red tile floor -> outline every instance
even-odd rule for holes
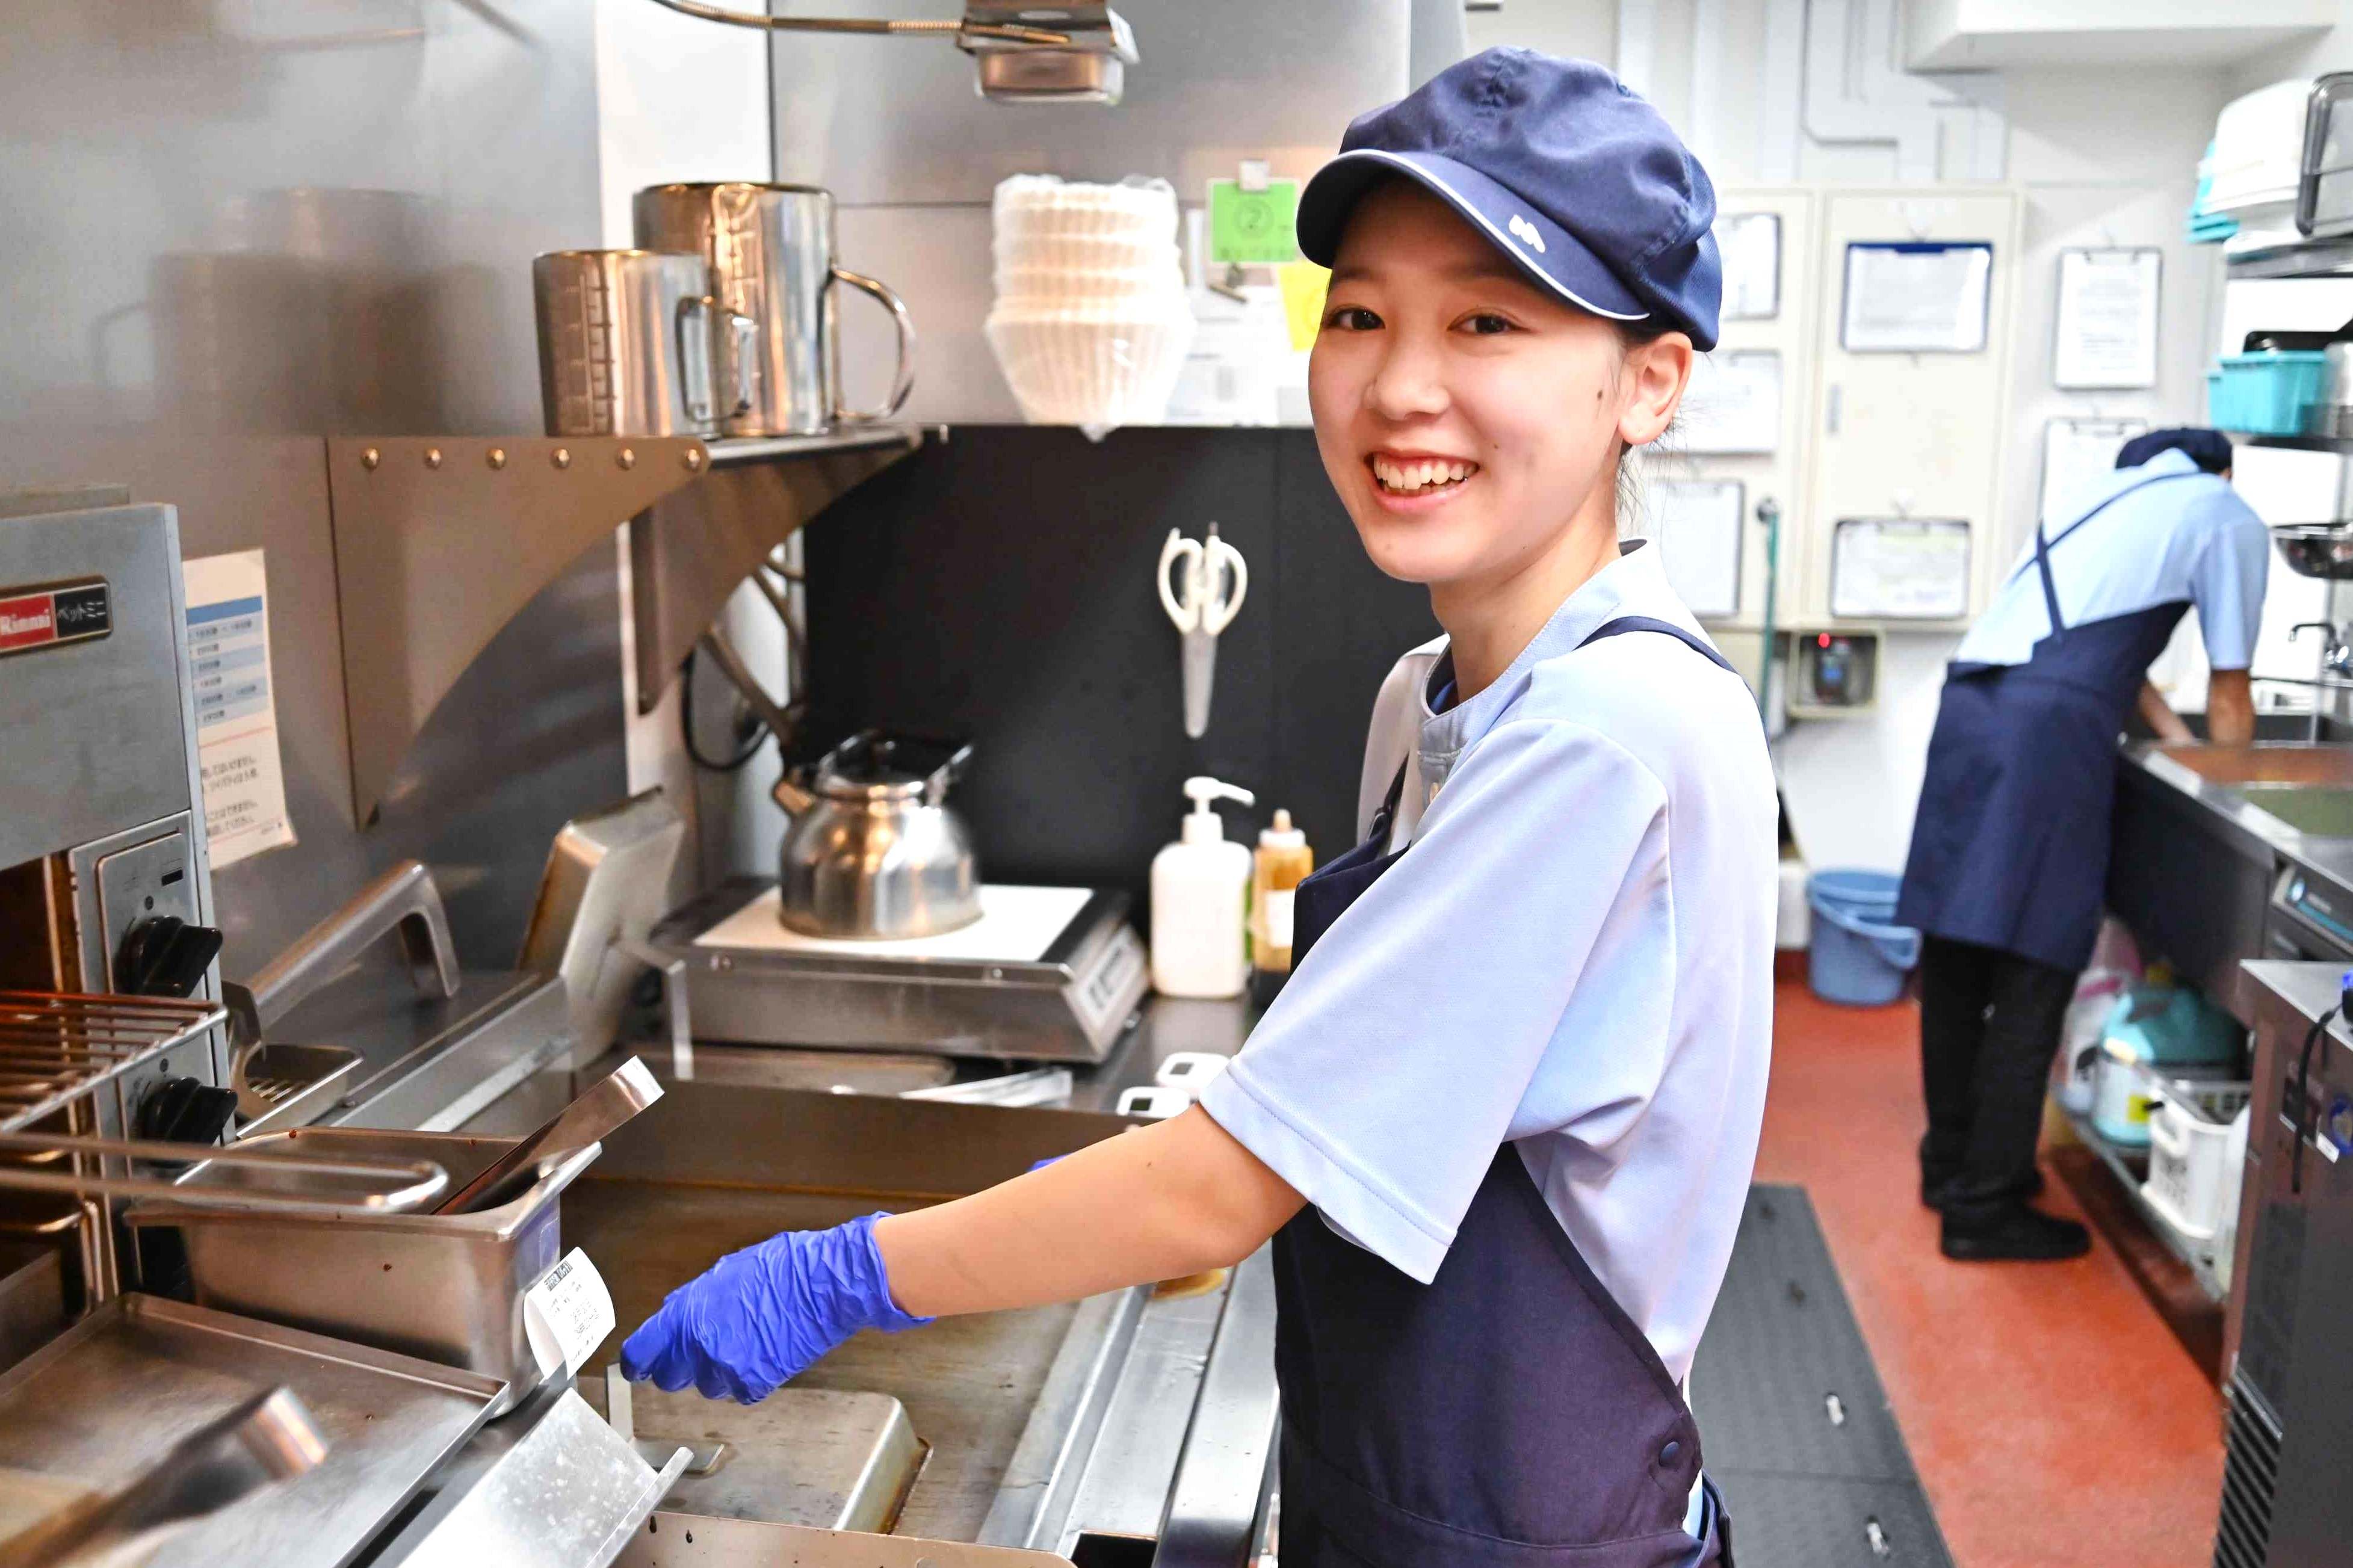
[[[2060,1265],[1955,1265],[1936,1253],[1936,1218],[1918,1205],[1915,1152],[1924,1124],[1917,1068],[1917,1007],[1844,1008],[1818,1002],[1798,980],[1779,985],[1773,1070],[1757,1179],[1806,1186],[1957,1568],[2204,1568],[2210,1562],[2222,1463],[2220,1396],[2104,1240],[2086,1258]],[[2081,1215],[2073,1195],[2054,1173],[2042,1202],[2055,1212]]]

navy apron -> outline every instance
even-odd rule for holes
[[[1280,1558],[1287,1568],[1678,1568],[1694,1561],[1730,1568],[1727,1525],[1711,1488],[1704,1542],[1697,1548],[1683,1526],[1701,1461],[1698,1432],[1683,1398],[1652,1345],[1593,1273],[1546,1204],[1514,1144],[1501,1145],[1433,1281],[1426,1286],[1333,1232],[1311,1205],[1284,1226],[1274,1241],[1279,1316],[1275,1353],[1282,1404]],[[1295,963],[1404,852],[1383,853],[1405,776],[1401,768],[1366,841],[1303,880],[1296,892]],[[1624,616],[1599,627],[1586,641],[1638,630],[1671,635],[1728,670],[1706,642],[1667,622]]]
[[[2052,629],[2021,666],[1952,665],[1939,702],[1895,921],[1939,937],[2000,950],[2064,970],[2079,970],[2088,962],[2097,933],[2108,860],[2117,739],[2151,663],[2162,653],[2188,605],[2179,601],[2070,627],[2063,619],[2050,561],[2051,550],[2116,500],[2144,487],[2135,484],[2094,507],[2050,540],[2037,523],[2035,557]],[[2144,485],[2200,475],[2165,475]]]

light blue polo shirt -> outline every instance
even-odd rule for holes
[[[2221,477],[2204,474],[2186,453],[2171,448],[2137,468],[2116,470],[2068,522],[2045,524],[2049,558],[2062,618],[2071,627],[2170,604],[2195,604],[2211,668],[2241,671],[2250,666],[2260,627],[2271,552],[2270,537],[2262,520]],[[1955,664],[2024,665],[2052,626],[2031,537],[2018,563],[1957,649]]]
[[[1589,1267],[1681,1381],[1719,1289],[1754,1166],[1769,1057],[1778,851],[1776,788],[1753,697],[1743,680],[1664,635],[1623,635],[1578,646],[1607,620],[1641,615],[1697,630],[1651,548],[1634,547],[1572,594],[1497,682],[1442,713],[1431,713],[1419,681],[1415,768],[1429,795],[1408,852],[1351,906],[1305,957],[1229,1069],[1203,1093],[1203,1108],[1350,1238],[1424,1283],[1434,1277],[1500,1143],[1514,1141],[1537,1187]],[[1393,774],[1399,756],[1377,714],[1368,768]]]

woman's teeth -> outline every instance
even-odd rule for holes
[[[1371,468],[1381,489],[1388,492],[1402,494],[1418,493],[1462,482],[1478,471],[1478,464],[1441,460],[1397,461],[1377,455],[1370,459]]]

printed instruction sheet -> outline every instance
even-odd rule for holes
[[[288,814],[271,670],[264,552],[256,550],[184,562],[189,658],[195,697],[196,736],[211,866],[216,869],[296,839]]]

